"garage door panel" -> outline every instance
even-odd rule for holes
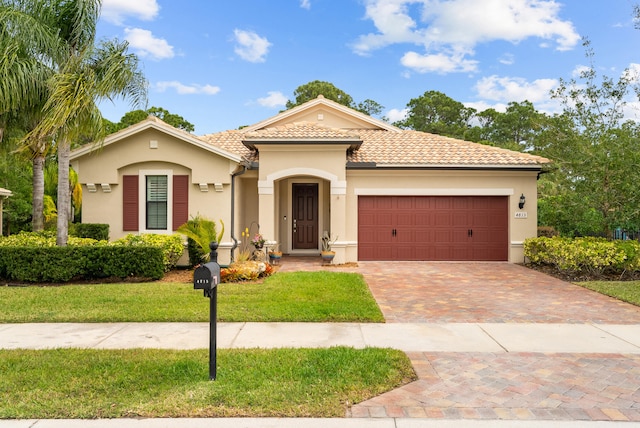
[[[361,196],[358,203],[359,215],[359,260],[496,260],[508,260],[508,197],[461,196]]]

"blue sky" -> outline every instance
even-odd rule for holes
[[[595,65],[600,73],[617,79],[625,68],[640,69],[640,30],[635,30],[632,14],[634,0],[218,0],[104,0],[97,36],[129,40],[131,51],[139,55],[143,70],[149,82],[149,106],[163,107],[195,124],[195,133],[200,135],[252,124],[277,114],[299,86],[314,80],[328,81],[352,96],[357,103],[369,98],[384,106],[384,116],[394,120],[401,118],[407,103],[427,91],[435,90],[478,110],[491,107],[501,110],[511,101],[530,100],[540,111],[553,112],[559,108],[549,95],[560,79],[570,80],[587,63],[581,37],[588,37],[595,53]],[[101,104],[104,117],[116,122],[132,107],[127,102]]]

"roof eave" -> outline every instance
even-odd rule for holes
[[[168,125],[164,126],[154,121],[146,120],[117,132],[106,137],[101,144],[91,143],[72,151],[70,156],[70,160],[74,160],[101,148],[148,129],[154,129],[165,133],[176,138],[184,140],[198,147],[238,163],[242,162],[242,156],[229,152],[211,144],[205,142],[195,136]]]
[[[416,170],[486,170],[525,171],[540,171],[544,165],[538,164],[387,164],[372,162],[347,162],[347,169],[361,169]]]
[[[362,140],[358,138],[348,139],[332,139],[314,138],[298,140],[278,140],[270,138],[260,139],[262,138],[251,138],[242,140],[242,143],[248,148],[252,150],[256,150],[256,144],[281,145],[315,145],[319,144],[334,145],[349,145],[348,150],[357,150],[362,144]]]

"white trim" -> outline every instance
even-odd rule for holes
[[[266,180],[258,180],[258,194],[266,195],[270,195],[274,194],[274,182],[279,179],[297,176],[310,176],[327,180],[331,183],[331,188],[330,193],[333,195],[346,195],[347,182],[343,180],[339,180],[336,175],[320,169],[300,167],[296,167],[277,171],[267,175]]]
[[[109,183],[101,183],[101,187],[103,192],[106,193],[110,193],[111,191],[111,187]]]
[[[199,188],[201,192],[208,192],[208,184],[206,183],[199,183]]]
[[[515,193],[513,188],[414,188],[354,188],[354,195],[389,196],[475,196],[510,196]]]
[[[511,246],[518,247],[522,247],[524,245],[524,241],[512,241],[510,242]]]
[[[157,170],[138,170],[139,184],[139,208],[138,212],[139,220],[139,233],[172,234],[173,216],[173,170]],[[167,176],[167,229],[160,229],[146,230],[146,177],[152,175]]]
[[[97,192],[97,188],[95,183],[87,183],[86,186],[89,192],[92,193],[93,193]]]

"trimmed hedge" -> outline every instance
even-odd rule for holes
[[[162,248],[147,246],[88,246],[76,247],[72,246],[60,247],[14,247],[2,246],[0,250],[0,277],[10,280],[25,282],[65,282],[75,279],[92,279],[110,277],[126,278],[131,277],[138,277],[147,279],[161,279],[164,273],[163,254]]]
[[[69,228],[69,234],[76,237],[83,238],[88,238],[98,240],[109,240],[109,224],[77,223],[72,223]]]
[[[606,272],[634,272],[640,270],[640,243],[636,241],[624,240],[616,240],[612,241],[602,238],[587,237],[583,238],[568,238],[555,236],[550,238],[546,237],[531,238],[524,241],[524,255],[534,264],[552,266],[560,271],[575,272],[583,272],[595,275],[600,275]]]

